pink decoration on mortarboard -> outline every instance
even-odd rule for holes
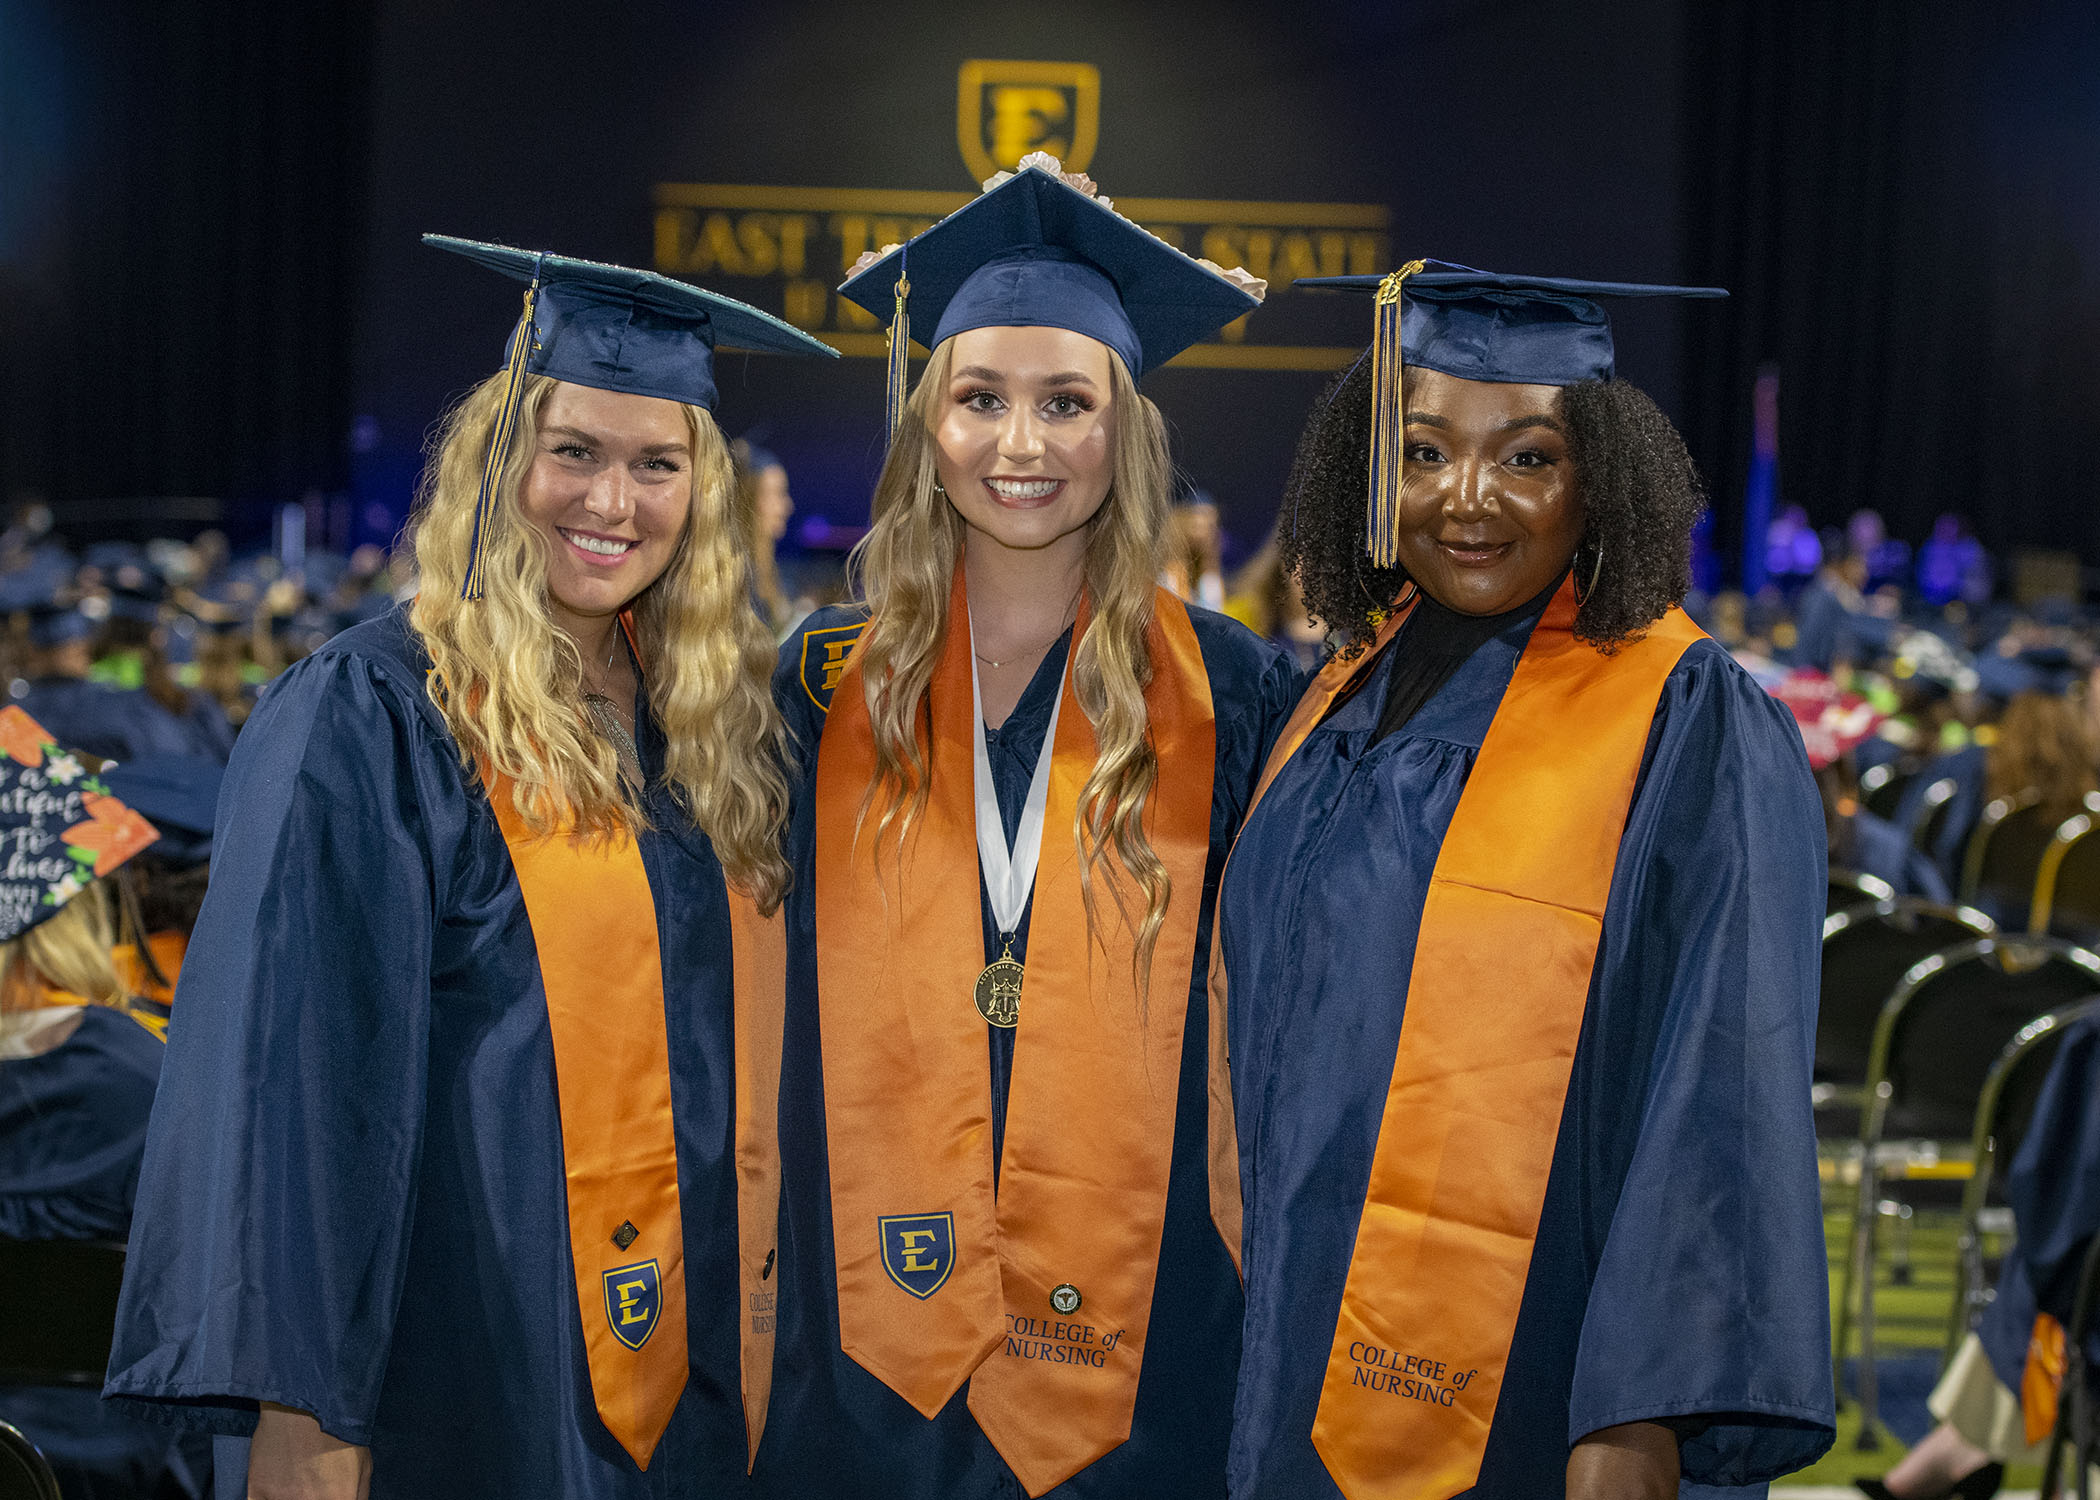
[[[1813,768],[1820,771],[1873,736],[1885,718],[1862,697],[1842,690],[1827,674],[1810,669],[1796,669],[1769,691],[1793,713]]]

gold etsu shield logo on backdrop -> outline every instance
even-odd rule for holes
[[[1041,150],[1059,158],[1067,171],[1084,171],[1091,161],[1099,135],[1100,73],[1096,66],[1086,63],[984,60],[972,58],[960,65],[958,98],[958,138],[962,155],[973,177],[981,181],[1002,170],[1013,171],[1028,153]]]

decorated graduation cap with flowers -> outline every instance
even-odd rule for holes
[[[86,768],[89,758],[60,747],[44,727],[16,705],[0,709],[0,942],[13,940],[54,915],[98,877],[109,874],[159,839],[158,829],[113,793],[106,781]]]

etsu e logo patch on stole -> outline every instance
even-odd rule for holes
[[[809,630],[803,634],[800,676],[805,691],[816,706],[827,712],[834,692],[845,669],[848,656],[866,625],[866,621],[858,621],[849,625]]]
[[[661,1278],[657,1261],[652,1259],[603,1272],[603,1281],[608,1319],[614,1336],[626,1347],[636,1350],[642,1348],[656,1327],[661,1309]]]
[[[951,1212],[934,1214],[882,1217],[878,1222],[883,1265],[890,1278],[913,1297],[923,1300],[933,1295],[946,1282],[954,1263],[953,1224]]]

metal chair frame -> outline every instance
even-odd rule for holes
[[[1941,777],[1930,783],[1922,793],[1907,833],[1913,848],[1923,852],[1929,852],[1935,817],[1939,816],[1960,790],[1955,778]]]
[[[2028,789],[2016,795],[1994,799],[1985,806],[1966,846],[1958,894],[1959,899],[1967,901],[1973,898],[1980,882],[1984,857],[1991,838],[1998,828],[2012,813],[2033,805],[2039,801],[2039,791]]]
[[[1978,938],[1997,935],[1998,929],[1992,918],[1976,908],[1911,896],[1891,896],[1828,914],[1823,922],[1821,942],[1825,945],[1856,926],[1898,915],[1933,917],[1968,928]],[[1858,1084],[1817,1084],[1816,1105],[1865,1106],[1865,1081]]]
[[[35,1500],[63,1500],[57,1477],[48,1460],[29,1437],[11,1424],[0,1420],[0,1454],[13,1460],[34,1488]]]
[[[1859,1391],[1862,1415],[1857,1446],[1865,1451],[1879,1447],[1873,1279],[1882,1137],[1894,1090],[1887,1073],[1896,1029],[1918,991],[1942,971],[1996,953],[2001,947],[2018,954],[2043,954],[2068,960],[2092,975],[2096,993],[2100,993],[2100,955],[2060,939],[2022,935],[2016,938],[1987,937],[1942,950],[1913,965],[1891,993],[1878,1018],[1869,1060],[1866,1105],[1859,1144],[1859,1179],[1833,1342],[1834,1385],[1842,1392],[1842,1363],[1851,1328],[1855,1287],[1858,1291]]]
[[[1830,866],[1828,872],[1828,886],[1846,889],[1857,893],[1861,899],[1859,904],[1864,905],[1894,899],[1896,892],[1891,884],[1877,876],[1839,866]]]
[[[2073,815],[2057,826],[2038,869],[2030,905],[2029,932],[2037,934],[2047,934],[2053,913],[2057,883],[2063,865],[2075,846],[2092,833],[2096,825],[2094,813],[2090,811]]]
[[[1861,804],[1883,816],[1892,816],[1906,784],[1920,774],[1924,761],[1916,756],[1905,756],[1867,768],[1859,777],[1859,796]],[[1892,791],[1892,796],[1885,798],[1881,795],[1885,789]]]
[[[1979,1100],[1971,1139],[1973,1170],[1963,1192],[1954,1295],[1944,1359],[1950,1361],[1992,1297],[1983,1283],[1983,1215],[1995,1174],[1999,1147],[1999,1110],[2004,1090],[2014,1074],[2029,1062],[2040,1043],[2070,1025],[2100,1016],[2100,997],[2041,1016],[2024,1026],[2005,1047],[1987,1075]]]

